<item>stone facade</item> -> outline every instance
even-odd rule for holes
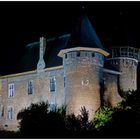
[[[89,119],[91,120],[94,116],[97,109],[103,104],[108,105],[113,107],[117,105],[123,98],[118,94],[120,89],[125,91],[137,89],[137,74],[138,54],[139,50],[137,50],[131,47],[119,47],[116,49],[112,49],[112,52],[109,58],[109,53],[102,47],[101,43],[87,17],[81,17],[81,23],[80,28],[75,28],[77,29],[75,35],[70,39],[69,43],[69,39],[63,43],[62,40],[70,36],[57,37],[56,41],[61,40],[58,44],[59,44],[62,49],[58,51],[59,48],[54,47],[55,53],[58,52],[59,60],[62,59],[62,65],[55,67],[49,68],[45,68],[46,64],[44,60],[45,48],[49,52],[52,47],[48,47],[45,39],[40,37],[40,47],[39,58],[36,70],[21,73],[12,75],[2,76],[0,78],[0,128],[8,130],[18,130],[18,126],[17,115],[21,110],[31,105],[31,103],[37,103],[42,101],[49,102],[50,108],[51,110],[54,106],[56,107],[60,107],[63,105],[67,106],[66,110],[67,114],[73,113],[76,115],[80,114],[81,107],[85,107],[88,112],[89,110]],[[104,64],[105,61],[109,66],[113,66],[113,69],[107,68]],[[74,47],[67,47],[63,44],[68,44]],[[49,45],[57,45],[53,42]],[[77,31],[79,29],[81,30],[78,33]],[[79,36],[80,39],[77,38]]]
[[[18,112],[27,107],[31,105],[31,103],[35,103],[43,101],[49,101],[50,104],[54,104],[58,106],[62,106],[64,103],[63,79],[63,71],[62,67],[56,67],[58,68],[48,69],[44,70],[44,72],[40,72],[38,75],[37,71],[32,71],[28,73],[22,73],[18,75],[14,75],[4,76],[0,78],[1,82],[0,97],[1,103],[0,101],[1,112],[0,125],[1,129],[13,130],[17,130],[18,123],[17,120],[17,116]],[[55,82],[60,84],[56,84],[56,91],[54,92],[49,92],[49,78],[53,77],[51,76],[55,76],[56,80],[57,81]],[[14,92],[13,97],[8,97],[8,84],[9,84],[12,83],[14,84]],[[28,83],[31,79],[33,82],[33,92],[32,94],[28,94]],[[12,117],[11,120],[8,116],[8,107],[11,107],[12,109]]]
[[[120,88],[122,91],[135,90],[137,89],[137,69],[138,61],[134,59],[127,58],[123,58],[121,59],[116,59],[116,61],[114,60],[116,62],[113,62],[115,67],[118,68],[119,71],[123,73],[119,76],[119,84]]]
[[[118,75],[117,77],[115,73],[115,76],[114,73],[110,71],[105,71],[104,74],[104,80],[105,78],[104,83],[104,92],[103,97],[105,105],[115,107],[117,103],[121,101],[122,99],[120,95],[119,96],[118,87]]]
[[[80,114],[81,107],[85,107],[89,112],[89,117],[91,120],[94,116],[96,110],[100,107],[102,103],[113,107],[117,105],[122,99],[118,91],[118,83],[121,82],[120,86],[126,87],[127,89],[131,88],[136,89],[135,85],[130,85],[136,83],[136,74],[135,74],[137,66],[132,63],[128,66],[132,69],[125,68],[123,63],[110,63],[113,64],[117,64],[116,68],[120,68],[118,72],[113,70],[105,69],[104,66],[104,55],[100,52],[95,51],[95,49],[87,51],[87,47],[85,50],[83,49],[76,48],[63,54],[63,66],[60,66],[52,68],[43,69],[39,73],[38,70],[17,74],[0,77],[0,82],[0,125],[1,129],[14,130],[18,129],[18,125],[17,116],[18,112],[27,107],[31,105],[31,103],[35,103],[43,101],[48,101],[50,105],[54,105],[58,107],[65,105],[67,106],[67,114],[73,113],[76,115]],[[14,92],[12,97],[8,97],[8,85],[12,83],[14,84]],[[50,78],[55,77],[55,91],[50,91]],[[32,82],[33,89],[32,94],[28,94],[28,85],[29,81],[33,81]],[[12,118],[9,118],[8,108],[12,108]],[[129,71],[129,73],[122,73],[121,68],[126,71]],[[121,76],[122,81],[119,80]],[[133,70],[135,65],[135,71]],[[120,60],[125,61],[126,60]]]
[[[117,71],[121,72],[121,73],[118,78],[119,82],[118,83],[119,90],[123,91],[136,90],[137,88],[137,75],[138,59],[139,61],[138,55],[139,50],[135,48],[129,47],[130,46],[126,47],[126,46],[124,47],[112,48],[112,54],[111,58],[110,58],[107,60],[110,65],[114,66]],[[113,53],[117,52],[116,53],[116,54]]]
[[[68,105],[67,112],[69,113],[73,113],[73,111],[76,115],[80,114],[80,110],[79,109],[84,106],[89,110],[90,118],[93,118],[93,116],[95,112],[99,107],[101,103],[100,98],[100,86],[102,71],[103,64],[101,64],[103,60],[100,60],[99,60],[101,56],[101,59],[102,59],[102,55],[99,54],[94,52],[88,52],[84,51],[78,52],[79,51],[75,51],[67,53],[66,53],[64,58],[64,72],[66,80],[65,92],[66,100],[66,104]],[[78,53],[80,53],[82,54],[78,56]],[[66,57],[67,54],[67,59]],[[94,76],[93,74],[94,72]]]

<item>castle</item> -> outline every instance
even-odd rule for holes
[[[87,16],[85,15],[80,17],[72,33],[61,36],[48,39],[41,37],[39,42],[34,42],[26,46],[30,53],[33,49],[39,49],[39,56],[36,58],[38,62],[35,69],[30,71],[26,71],[21,73],[3,76],[0,77],[0,128],[8,130],[17,130],[18,123],[17,118],[18,112],[26,107],[30,106],[31,103],[36,103],[42,101],[48,101],[51,109],[65,105],[67,106],[67,114],[73,113],[77,115],[80,113],[80,109],[84,106],[89,111],[89,115],[90,119],[94,117],[95,111],[103,104],[109,105],[113,107],[122,100],[119,91],[121,90],[125,91],[137,89],[137,69],[139,57],[139,49],[135,48],[132,46],[119,46],[113,47],[110,54],[102,45],[96,33]],[[50,51],[54,50],[53,51],[53,55],[50,55]],[[47,59],[46,59],[45,55],[48,55]],[[31,58],[26,61],[26,62],[30,61]]]

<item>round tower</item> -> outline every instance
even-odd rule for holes
[[[80,114],[81,107],[85,107],[88,112],[89,110],[89,119],[92,119],[96,110],[100,107],[101,101],[101,97],[100,95],[102,91],[102,79],[103,71],[104,57],[102,56],[107,56],[110,54],[109,53],[105,51],[98,37],[87,16],[85,15],[84,15],[79,18],[75,27],[71,34],[66,46],[64,48],[66,49],[61,50],[58,55],[63,58],[64,75],[65,83],[64,91],[65,95],[65,105],[67,105],[67,110],[66,110],[68,114],[73,113],[76,115]]]
[[[100,96],[102,85],[103,66],[104,62],[104,55],[108,55],[108,53],[101,49],[97,48],[92,48],[76,47],[78,48],[67,49],[60,51],[59,56],[63,57],[64,74],[65,84],[64,90],[65,94],[65,103],[67,106],[67,112],[68,114],[73,113],[76,115],[80,114],[81,107],[85,107],[88,112],[89,110],[89,119],[92,119],[96,110],[100,107],[101,103],[101,96]]]
[[[123,47],[113,47],[112,49],[111,58],[108,59],[109,63],[115,67],[120,73],[121,71],[121,74],[119,76],[118,85],[120,90],[125,92],[128,91],[136,90],[137,88],[137,74],[138,58],[138,51],[140,51],[136,48],[131,47],[127,46]]]

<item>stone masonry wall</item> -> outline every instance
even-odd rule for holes
[[[65,88],[66,102],[65,104],[67,105],[67,113],[69,114],[73,113],[77,115],[80,114],[81,107],[85,107],[89,112],[89,119],[92,119],[94,115],[96,110],[100,107],[101,102],[100,97],[100,79],[101,81],[100,75],[102,75],[102,69],[99,65],[99,62],[98,57],[94,56],[95,57],[84,57],[86,56],[77,57],[72,54],[68,54],[68,58],[64,59],[64,74],[66,78],[66,84]],[[77,52],[72,52],[75,53]],[[90,51],[89,54],[90,56]]]
[[[43,72],[39,73],[35,72],[31,74],[27,74],[14,77],[5,78],[1,78],[0,80],[1,85],[0,92],[0,101],[1,99],[0,106],[1,110],[0,123],[0,128],[2,129],[13,130],[17,130],[18,123],[17,120],[17,115],[20,110],[25,108],[26,107],[30,106],[31,103],[36,103],[42,101],[47,101],[55,103],[57,106],[61,106],[64,102],[63,98],[62,97],[64,96],[63,87],[63,69],[61,68],[53,70],[46,70]],[[56,80],[56,91],[51,93],[49,91],[49,77],[51,76],[55,76]],[[14,83],[14,96],[12,97],[8,97],[8,83]],[[29,95],[28,94],[28,87],[27,85],[29,80],[32,80],[33,82],[33,94]],[[9,120],[7,116],[8,114],[7,109],[8,107],[12,107],[13,109],[13,119],[11,120]]]
[[[122,73],[120,74],[119,79],[119,86],[120,90],[124,91],[135,90],[137,89],[137,65],[138,65],[136,60],[135,59],[127,58],[117,58],[119,59],[114,59],[110,60],[112,65],[115,66],[118,71]]]
[[[118,75],[105,72],[104,75],[104,104],[110,106],[115,107],[122,99],[118,92]]]

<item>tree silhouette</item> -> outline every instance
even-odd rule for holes
[[[49,111],[49,107],[48,103],[46,103],[42,102],[37,104],[33,104],[28,108],[23,110],[18,114],[17,118],[19,121],[20,134],[19,135],[24,138],[76,138],[74,137],[79,138],[88,137],[88,135],[91,131],[93,127],[92,122],[89,122],[88,119],[88,111],[86,111],[85,107],[81,108],[81,115],[76,116],[73,114],[66,115],[66,108],[64,107],[59,108],[54,111]]]
[[[36,104],[30,104],[32,105],[28,108],[24,110],[23,110],[18,114],[17,119],[20,120],[19,126],[20,128],[20,135],[27,138],[36,138],[49,137],[53,138],[57,137],[61,137],[62,133],[63,135],[64,133],[65,128],[63,116],[61,112],[60,114],[60,110],[54,111],[56,112],[51,111],[50,112],[48,107],[49,107],[48,103],[43,102]],[[52,134],[53,131],[53,136]]]
[[[17,118],[18,118],[20,122],[19,125],[20,130],[19,135],[20,137],[27,138],[140,138],[139,129],[140,131],[140,95],[138,91],[129,91],[129,93],[125,96],[123,101],[115,108],[111,108],[104,106],[100,107],[97,111],[95,115],[94,121],[89,121],[88,114],[89,116],[88,112],[85,107],[81,107],[81,114],[77,116],[73,115],[75,114],[70,114],[66,115],[66,107],[56,108],[56,110],[55,111],[51,111],[50,112],[48,103],[44,103],[44,102],[36,104],[32,104],[29,108],[23,110],[19,113]]]

